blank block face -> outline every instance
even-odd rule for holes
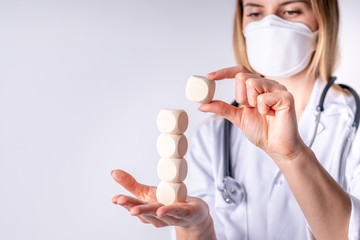
[[[182,134],[178,135],[166,134],[160,134],[160,135],[157,140],[157,150],[159,155],[164,158],[180,158],[184,156],[186,154],[188,146],[187,138]]]
[[[187,193],[187,189],[184,183],[174,183],[160,182],[160,183],[157,188],[156,195],[157,201],[165,205],[169,205],[178,202],[184,202],[186,201]]]
[[[161,158],[158,164],[157,172],[159,177],[161,181],[167,182],[180,183],[184,181],[187,175],[188,166],[186,160],[183,158],[177,158],[173,159],[169,158]]]
[[[157,119],[157,124],[158,128],[161,133],[174,134],[183,134],[186,130],[188,126],[188,117],[187,113],[183,110],[168,109],[164,109],[159,112]]]
[[[194,102],[202,103],[206,103],[211,102],[214,96],[215,90],[215,81],[214,81],[203,76],[198,76],[194,75],[189,78],[189,79],[186,86],[186,95],[188,100]]]

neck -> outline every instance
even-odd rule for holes
[[[287,78],[269,78],[278,81],[278,82],[286,87],[289,92],[293,95],[295,102],[295,107],[297,119],[298,123],[300,119],[302,114],[306,107],[310,98],[315,81],[315,77],[307,78],[306,73],[308,72],[305,70],[300,73],[294,76]]]

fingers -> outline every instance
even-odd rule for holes
[[[169,216],[157,217],[149,215],[142,215],[138,217],[140,218],[140,220],[145,223],[149,223],[158,228],[160,227],[169,226],[177,226],[184,222],[180,219],[179,219],[172,217]]]
[[[113,198],[114,203],[116,198],[116,204],[120,205],[124,207],[129,210],[130,214],[134,216],[145,215],[151,215],[156,216],[156,210],[163,206],[163,204],[156,202],[148,202],[137,199],[129,196],[122,195],[118,195]]]
[[[234,123],[237,121],[241,120],[240,119],[236,119],[242,114],[239,114],[239,111],[242,111],[242,109],[237,108],[231,105],[221,101],[212,101],[212,102],[200,105],[199,110],[203,112],[211,112],[219,115],[225,118]]]
[[[123,206],[128,206],[132,207],[138,205],[146,204],[146,202],[139,199],[128,196],[122,195],[118,195],[118,197],[116,200],[116,204]],[[117,197],[116,195],[113,199],[114,202],[114,199],[116,197]]]
[[[160,204],[162,203],[152,202],[154,203],[149,203],[135,206],[130,209],[130,213],[134,216],[146,214],[156,215],[156,213],[157,209],[164,205]]]
[[[138,218],[141,222],[146,224],[150,224],[150,222],[145,219],[141,216],[138,216]]]
[[[175,217],[164,215],[166,216],[159,217],[157,217],[166,223],[170,226],[179,226],[186,225],[186,223],[183,219],[179,219]]]
[[[141,222],[145,223],[149,223],[156,227],[173,226],[187,226],[193,224],[193,219],[199,218],[203,215],[205,211],[202,211],[201,200],[197,199],[193,200],[188,203],[178,203],[170,205],[164,206],[163,204],[156,202],[148,202],[137,199],[129,196],[121,195],[117,195],[113,197],[113,201],[127,209],[132,216],[138,217]]]
[[[259,113],[265,115],[274,116],[275,112],[290,108],[293,104],[293,96],[287,91],[285,87],[274,81],[258,77],[254,77],[253,75],[241,73],[236,75],[236,98],[237,102],[247,107],[256,108]],[[239,126],[242,120],[243,113],[243,109],[238,108],[221,101],[212,101],[212,102],[200,105],[199,110],[203,112],[211,112],[219,115]]]
[[[140,205],[132,207],[129,211],[131,215],[136,216],[144,223],[149,223],[156,227],[161,227],[180,224],[178,223],[183,222],[182,219],[177,218],[169,215],[158,216],[157,214],[157,210],[164,205],[157,203],[151,203],[149,204]]]
[[[157,215],[157,210],[162,207],[164,207],[164,205],[160,203],[156,202],[148,202],[132,197],[124,195],[117,195],[112,198],[112,202],[121,206],[128,210],[131,215],[138,217],[140,221],[147,224],[151,224],[157,228],[166,226],[184,224],[184,220],[170,215],[172,214],[180,216],[181,209],[175,208],[176,211],[171,211],[173,208],[169,207],[169,211],[164,211],[164,213],[160,216]],[[166,213],[170,213],[167,216]],[[174,205],[169,205],[170,207]],[[184,211],[187,212],[187,210]]]
[[[288,113],[289,112],[293,109],[294,101],[293,97],[290,93],[286,91],[281,92],[265,93],[261,95],[258,96],[258,98],[257,103],[258,101],[257,107],[260,114],[267,115],[272,115],[276,112],[284,112]]]
[[[227,78],[235,78],[235,93],[236,101],[243,106],[255,108],[257,107],[258,96],[265,93],[283,91],[287,91],[286,88],[275,81],[267,79],[265,79],[254,74],[243,66],[239,65],[239,66],[221,69],[215,72],[208,74],[208,77],[214,80],[219,80]],[[219,101],[214,101],[214,102],[206,104],[201,105],[199,110],[205,112],[212,112],[220,115],[228,119],[233,122],[237,116],[236,114],[238,111],[226,104]],[[262,112],[266,111],[268,113],[272,112],[263,105]]]
[[[142,222],[149,223],[153,225],[153,226],[158,228],[161,227],[169,226],[169,224],[164,221],[163,220],[158,218],[154,216],[148,215],[141,215],[143,216],[139,217]]]
[[[161,217],[166,216],[164,215],[171,216],[177,218],[186,218],[191,215],[192,215],[193,211],[189,205],[188,204],[184,204],[178,203],[180,204],[176,204],[164,206],[158,209],[156,213],[157,216]]]
[[[235,78],[236,74],[241,72],[244,73],[252,73],[247,68],[241,65],[237,66],[221,69],[215,72],[211,73],[207,75],[208,77],[209,78],[213,80],[220,80],[230,78]]]
[[[121,196],[123,195],[115,195],[112,199],[112,203],[117,204],[117,199]]]
[[[163,205],[159,203],[149,203],[129,196],[121,195],[117,195],[113,197],[112,202],[122,206],[129,211],[131,215],[136,216],[138,217],[141,222],[154,225],[156,227],[161,227],[170,225],[165,221],[160,219],[156,216],[156,210]]]
[[[235,86],[236,92],[235,90],[236,101],[241,104],[246,106],[253,107],[257,107],[257,97],[261,94],[271,92],[286,91],[286,88],[278,83],[278,82],[260,77],[253,74],[245,73],[238,73],[235,77],[236,81],[235,82]]]
[[[134,207],[130,209],[130,213],[134,216],[138,216],[140,220],[145,223],[150,223],[154,226],[156,227],[173,226],[181,224],[179,223],[184,223],[184,221],[182,218],[178,218],[170,215],[170,214],[160,216],[157,214],[157,210],[163,206],[162,204],[158,203],[159,204],[151,203],[153,204],[148,204]]]
[[[247,79],[253,76],[252,74],[244,73],[237,73],[235,77],[235,96],[236,102],[242,105],[246,106],[250,106],[248,100],[248,98],[246,82]]]
[[[138,183],[131,175],[124,171],[120,170],[112,170],[111,175],[115,181],[121,185],[135,196],[139,198],[144,198],[144,196],[148,194],[150,190],[149,186]]]

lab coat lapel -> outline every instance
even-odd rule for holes
[[[311,140],[314,134],[314,133],[316,126],[316,117],[317,113],[316,108],[318,104],[321,94],[326,84],[321,79],[317,79],[314,84],[312,92],[308,103],[302,115],[298,124],[298,130],[301,137],[306,145],[309,146]],[[315,138],[324,131],[325,127],[323,123],[322,118],[320,118],[320,122],[319,123],[318,128],[315,134]]]
[[[306,145],[309,145],[315,129],[316,107],[319,101],[322,91],[326,84],[320,79],[317,79],[314,84],[312,92],[308,103],[298,123],[298,130],[301,137]],[[278,167],[274,174],[273,185],[277,185],[276,184],[283,175]],[[323,123],[322,119],[321,119],[317,130],[315,139],[320,134],[325,130],[325,126]]]

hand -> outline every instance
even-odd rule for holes
[[[286,88],[275,81],[266,79],[255,75],[243,66],[237,66],[219,70],[219,71],[209,74],[208,77],[214,80],[220,80],[228,78],[235,78],[235,91],[236,101],[244,107],[237,108],[221,101],[214,101],[200,106],[199,110],[205,112],[212,112],[220,115],[229,120],[240,128],[248,139],[276,159],[290,159],[298,153],[299,145],[302,141],[298,133],[294,102],[293,96],[288,92]]]
[[[144,223],[149,223],[157,227],[169,226],[190,227],[201,227],[204,222],[210,217],[208,206],[204,201],[198,198],[188,196],[185,203],[177,203],[165,206],[162,204],[157,202],[156,197],[156,187],[149,186],[138,183],[131,175],[121,170],[115,170],[111,172],[111,174],[114,180],[135,196],[136,198],[124,195],[117,195],[113,197],[112,202],[115,204],[121,205],[129,211],[131,215],[136,216]]]

